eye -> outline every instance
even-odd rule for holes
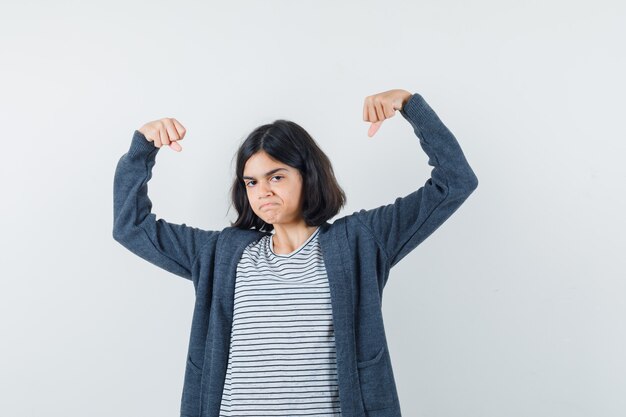
[[[255,180],[251,180],[244,184],[249,188],[251,185],[251,184],[255,182]],[[275,175],[270,178],[272,179],[277,178],[280,179],[281,179],[285,176],[279,175]]]

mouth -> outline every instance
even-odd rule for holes
[[[261,204],[260,209],[262,209],[268,207],[275,204],[276,203],[267,203],[262,205]]]

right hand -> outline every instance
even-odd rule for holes
[[[369,129],[368,136],[372,137],[380,127],[383,121],[394,116],[396,110],[401,110],[406,102],[411,98],[412,93],[407,90],[399,89],[394,89],[366,97],[363,109],[363,120],[371,122],[372,124]]]
[[[153,142],[156,147],[160,148],[165,145],[169,145],[173,149],[178,152],[182,151],[182,147],[176,142],[182,140],[187,130],[174,118],[163,118],[156,120],[144,124],[138,131],[140,132],[145,136],[147,140]]]

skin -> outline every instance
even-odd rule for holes
[[[302,187],[302,177],[299,170],[274,159],[265,152],[260,151],[250,157],[246,162],[244,169],[244,181],[249,203],[255,214],[265,222],[274,226],[275,233],[272,239],[274,252],[280,254],[287,254],[298,248],[317,228],[307,226],[301,215],[301,210],[303,202]],[[277,169],[281,170],[269,174],[267,173]],[[272,203],[268,206],[261,207],[267,203]]]
[[[254,213],[267,223],[274,225],[273,248],[275,253],[286,254],[296,249],[309,238],[316,228],[307,226],[300,214],[303,200],[301,174],[297,169],[273,159],[264,151],[259,151],[246,161],[244,169],[244,178],[248,200]],[[402,109],[412,95],[408,90],[394,89],[365,97],[363,109],[363,120],[371,123],[368,132],[368,137],[373,137],[385,120],[394,116],[396,111]],[[157,147],[167,146],[178,152],[182,151],[179,141],[183,139],[187,131],[175,118],[163,118],[146,123],[138,130]],[[274,204],[265,208],[260,208],[266,201]],[[282,167],[280,171],[267,175],[269,171]]]

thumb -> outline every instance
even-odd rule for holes
[[[371,124],[371,125],[368,131],[368,136],[371,137],[376,133],[382,124],[384,120],[383,120],[376,122]]]
[[[178,152],[182,151],[182,147],[176,142],[178,141],[171,141],[170,143],[170,147],[174,150]]]

